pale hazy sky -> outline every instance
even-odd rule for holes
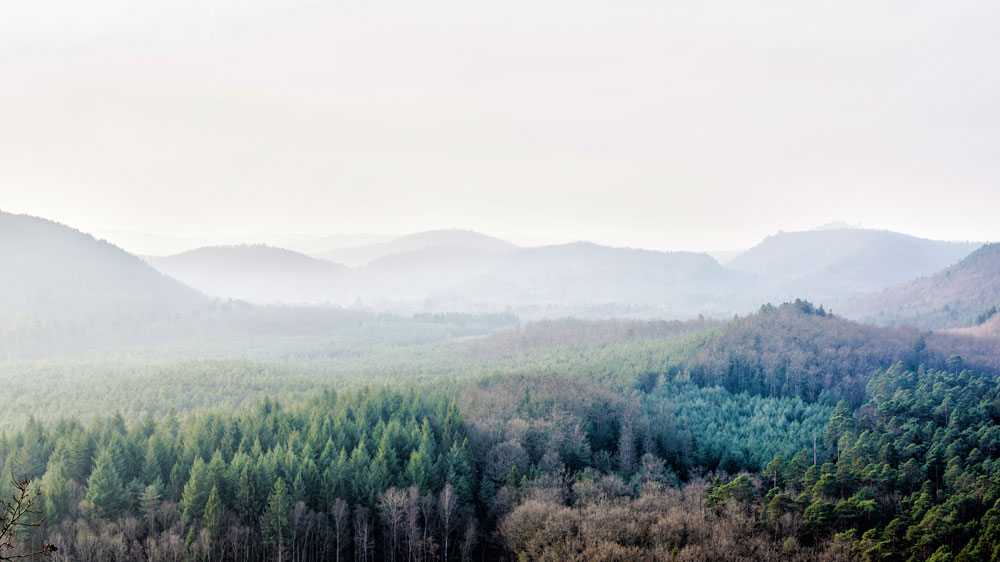
[[[496,234],[676,249],[740,248],[780,229],[804,229],[836,219],[945,239],[1000,240],[1000,32],[1000,3],[993,1],[852,1],[452,2],[159,1],[105,0],[55,2],[40,0],[6,5],[0,23],[0,210],[37,214],[89,231],[127,230],[204,237],[262,233],[322,234],[465,228]]]

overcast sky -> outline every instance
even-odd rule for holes
[[[668,249],[741,249],[776,231],[804,229],[835,220],[947,239],[1000,240],[1000,77],[998,66],[1000,3],[956,1],[749,2],[745,0],[682,2],[310,2],[279,0],[137,2],[133,0],[37,1],[5,6],[0,28],[0,210],[45,216],[87,231],[127,230],[208,238],[255,234],[399,233],[455,226],[523,240],[589,239],[604,243]]]

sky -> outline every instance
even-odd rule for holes
[[[133,0],[39,1],[6,6],[0,37],[0,210],[44,216],[89,232],[129,232],[218,241],[250,236],[305,237],[352,233],[402,233],[441,228],[474,229],[518,242],[588,240],[614,245],[686,250],[746,248],[778,230],[804,230],[833,220],[948,240],[1000,240],[1000,73],[996,73],[1000,3],[985,1],[776,1],[708,0],[700,2],[322,2],[279,0],[137,2]]]

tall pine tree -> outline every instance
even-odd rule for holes
[[[125,493],[110,450],[105,448],[98,456],[87,483],[86,499],[93,504],[102,517],[109,519],[116,517],[122,508],[125,500]]]
[[[183,489],[180,506],[184,523],[196,528],[202,516],[213,484],[207,466],[200,457],[196,457],[191,469],[189,478]]]
[[[202,527],[208,531],[213,540],[218,539],[221,535],[225,522],[224,508],[220,499],[217,486],[213,486],[209,495],[202,520]]]
[[[277,562],[282,562],[284,550],[291,542],[294,537],[294,529],[291,518],[292,502],[283,479],[278,478],[268,499],[266,509],[262,519],[261,529],[265,543],[274,546],[277,552]]]

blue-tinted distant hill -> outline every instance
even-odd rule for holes
[[[758,279],[753,291],[761,302],[778,302],[800,297],[827,304],[861,293],[874,291],[936,272],[960,260],[978,247],[979,243],[935,241],[888,231],[854,228],[828,228],[801,232],[782,232],[767,238],[759,244],[727,263],[727,267],[752,274]]]

